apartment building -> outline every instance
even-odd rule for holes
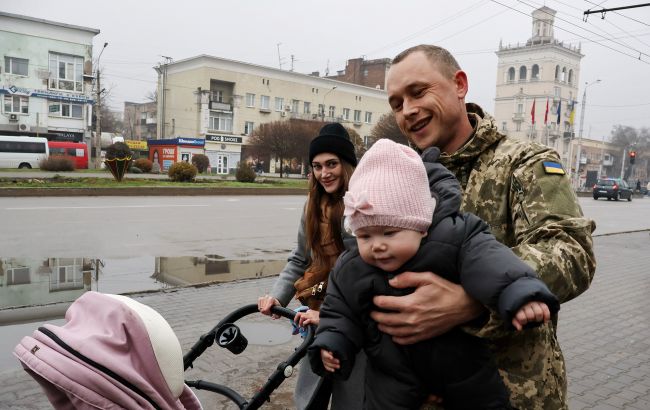
[[[92,41],[100,30],[20,15],[0,12],[0,92],[2,100],[2,109],[0,117],[0,133],[11,135],[44,136],[51,140],[64,140],[90,143],[93,101],[92,92]]]
[[[545,6],[532,12],[532,35],[524,44],[506,45],[500,44],[497,53],[498,60],[494,116],[500,131],[513,137],[533,140],[554,148],[559,152],[563,160],[565,168],[570,168],[571,163],[569,159],[574,155],[571,148],[571,141],[574,136],[575,120],[577,116],[577,95],[580,82],[580,63],[582,56],[580,48],[554,38],[554,17],[557,12]]]
[[[125,138],[129,140],[142,141],[149,139],[155,139],[157,134],[157,102],[138,103],[125,101],[124,103],[123,122],[124,126],[123,133]]]
[[[364,58],[358,58],[354,59],[349,59],[344,70],[337,71],[337,75],[333,76],[325,76],[327,78],[336,80],[384,90],[386,89],[386,79],[387,73],[391,65],[391,59],[387,58],[368,60]]]
[[[210,160],[211,166],[226,174],[236,168],[241,158],[242,147],[256,127],[267,122],[295,119],[325,122],[337,121],[357,131],[360,136],[367,139],[372,128],[383,114],[389,111],[386,94],[384,90],[319,77],[206,55],[194,57],[162,65],[156,68],[159,75],[158,86],[158,138],[201,138],[205,140],[205,151]]]

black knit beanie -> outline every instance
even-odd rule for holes
[[[350,140],[350,137],[346,129],[339,123],[330,123],[323,126],[320,130],[318,136],[311,141],[309,149],[309,163],[311,164],[315,156],[321,153],[332,153],[354,166],[358,165],[355,153],[354,146]]]

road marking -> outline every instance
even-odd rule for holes
[[[118,206],[120,205],[112,206],[62,206],[54,207],[56,206],[42,207],[35,207],[5,208],[5,210],[39,210],[58,209],[56,210],[65,209],[104,209],[127,208],[157,208],[180,207],[207,207],[210,205],[183,204],[177,205],[128,205]]]

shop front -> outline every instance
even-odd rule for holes
[[[133,140],[126,140],[124,141],[133,153],[133,159],[144,158],[148,158],[149,156],[147,141]]]
[[[212,135],[208,134],[205,138],[205,154],[209,159],[211,172],[218,174],[229,174],[235,172],[241,158],[241,154],[243,137],[230,135]]]
[[[205,140],[201,139],[187,138],[175,138],[173,139],[152,140],[154,139],[147,140],[148,151],[150,161],[158,163],[163,171],[167,171],[173,163],[182,161],[186,162],[190,162],[193,155],[204,153]]]

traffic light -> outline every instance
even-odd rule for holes
[[[631,151],[629,154],[630,164],[633,165],[635,163],[636,153],[635,151]]]

